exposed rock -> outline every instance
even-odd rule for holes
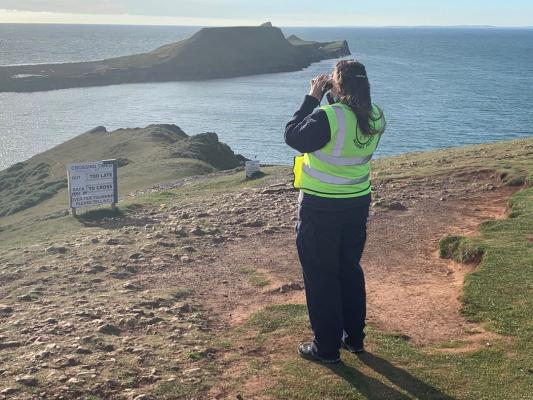
[[[9,348],[14,348],[22,346],[22,343],[17,341],[8,341],[4,342],[0,341],[0,350],[6,349]]]
[[[201,227],[197,226],[192,230],[191,229],[191,233],[197,236],[201,236],[206,234],[206,233]]]
[[[140,290],[141,288],[141,287],[134,284],[130,282],[123,284],[123,288],[129,290]]]
[[[13,313],[14,311],[13,307],[4,304],[0,304],[0,316],[8,315]]]
[[[297,291],[305,289],[303,288],[305,287],[301,284],[296,282],[290,282],[292,283],[285,284],[278,288],[272,291],[273,292],[282,293],[286,293],[292,291]]]
[[[31,375],[23,375],[25,376],[20,376],[16,378],[15,379],[16,382],[28,386],[36,386],[38,385],[38,381],[37,378]]]
[[[153,400],[154,398],[152,396],[145,394],[140,394],[135,397],[134,400]]]
[[[67,252],[67,248],[63,246],[51,246],[47,248],[46,247],[46,252],[52,254],[64,254]]]
[[[254,219],[256,220],[247,221],[242,224],[242,226],[249,227],[261,227],[265,225],[265,223],[263,220],[259,219]]]
[[[35,299],[29,294],[24,294],[26,295],[21,295],[17,296],[17,300],[22,301],[32,301]]]
[[[146,324],[149,325],[157,324],[158,323],[164,321],[164,319],[160,317],[154,317],[146,321]]]
[[[17,388],[11,387],[7,387],[9,388],[3,389],[4,390],[0,391],[0,395],[8,396],[14,394],[18,392],[20,390]]]
[[[120,243],[119,239],[115,238],[109,238],[106,242],[107,245],[119,245]]]
[[[103,334],[110,335],[120,335],[123,331],[118,327],[114,325],[106,323],[98,328],[98,332]]]
[[[80,346],[78,346],[75,350],[76,353],[81,354],[91,354],[92,352],[91,350]]]
[[[115,346],[113,344],[109,344],[104,343],[100,344],[98,346],[99,349],[105,352],[111,352],[116,350]]]

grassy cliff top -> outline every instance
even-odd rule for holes
[[[342,351],[343,364],[326,368],[299,358],[295,351],[298,341],[311,336],[294,236],[298,194],[292,189],[289,166],[263,167],[263,176],[249,181],[239,169],[185,178],[163,187],[140,191],[120,202],[116,210],[104,207],[77,215],[49,214],[53,207],[66,207],[66,197],[57,196],[30,209],[0,219],[0,347],[2,358],[0,392],[14,394],[14,398],[146,398],[169,399],[192,398],[234,398],[282,400],[346,399],[359,400],[398,399],[459,400],[484,399],[530,399],[533,355],[531,336],[533,233],[533,188],[529,186],[533,169],[533,138],[405,155],[376,160],[373,165],[374,199],[363,261],[369,292],[367,353],[357,356]],[[151,146],[157,141],[161,153],[150,153],[156,165],[184,140],[191,140],[175,127],[158,127],[131,131],[132,141],[121,171],[133,166],[138,145]],[[36,161],[26,173],[26,177],[44,174]],[[86,134],[106,137],[104,128]],[[156,169],[146,176],[145,184],[159,173]],[[197,151],[193,146],[181,146],[188,151]],[[63,165],[59,151],[55,162]]]
[[[206,133],[193,136],[189,136],[175,125],[151,125],[145,128],[121,129],[109,133],[104,127],[98,127],[33,157],[25,162],[18,163],[5,170],[0,172],[0,217],[14,214],[47,201],[55,207],[65,208],[67,199],[66,164],[72,162],[111,159],[117,159],[119,167],[119,191],[123,194],[159,183],[169,182],[186,176],[199,175],[239,166],[243,160],[242,156],[235,155],[230,147],[218,141],[216,133]]]

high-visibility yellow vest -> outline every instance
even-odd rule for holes
[[[377,105],[373,105],[373,112],[369,122],[372,129],[376,130],[378,134],[365,135],[358,126],[356,116],[349,106],[340,103],[321,107],[327,114],[331,134],[330,141],[320,150],[295,157],[294,162],[294,187],[302,190],[303,192],[322,197],[335,198],[346,198],[363,196],[371,192],[370,171],[370,161],[384,131],[386,126],[385,119],[381,110]]]

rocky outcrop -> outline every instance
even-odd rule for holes
[[[280,29],[267,24],[257,27],[240,27],[206,28],[202,29],[188,39],[160,47],[152,52],[97,61],[76,63],[28,65],[0,67],[0,92],[29,92],[77,87],[98,86],[128,83],[197,80],[201,80],[300,70],[319,60],[341,57],[351,54],[346,41],[321,43],[305,41],[293,36],[287,40]]]
[[[110,132],[104,127],[97,127],[26,161],[18,163],[0,172],[0,217],[11,215],[39,204],[55,196],[67,187],[65,166],[68,162],[109,159],[116,159],[119,167],[119,186],[131,190],[139,190],[154,183],[153,179],[171,181],[179,178],[235,168],[243,164],[246,159],[242,156],[235,154],[229,146],[219,141],[217,134],[212,132],[189,136],[176,125],[166,124],[155,124],[144,128],[120,129]]]

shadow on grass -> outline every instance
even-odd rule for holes
[[[453,400],[455,399],[443,393],[435,387],[424,382],[410,374],[406,371],[393,365],[388,361],[373,354],[368,352],[357,355],[360,361],[415,398],[423,400]],[[374,400],[397,399],[401,400],[412,398],[390,387],[375,379],[365,375],[353,367],[343,364],[329,366],[334,373],[349,383],[369,400]]]
[[[86,227],[98,227],[106,229],[119,229],[128,226],[145,226],[143,225],[154,223],[154,220],[147,216],[140,216],[126,212],[119,208],[100,208],[98,209],[90,210],[77,215],[74,218]]]

